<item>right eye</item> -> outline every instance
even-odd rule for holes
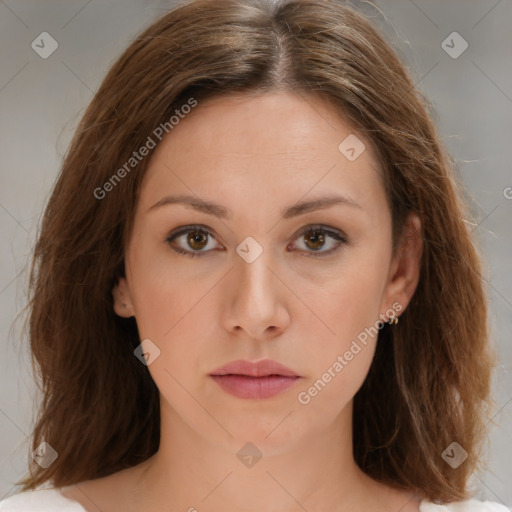
[[[202,226],[196,225],[191,225],[180,228],[176,231],[172,232],[166,239],[166,241],[171,247],[177,253],[192,257],[198,256],[202,256],[202,253],[210,252],[215,247],[209,246],[209,237],[214,238],[210,231]],[[180,244],[177,246],[171,242],[182,239]],[[187,243],[188,248],[184,247]]]

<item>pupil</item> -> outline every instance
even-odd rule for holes
[[[189,243],[194,249],[198,249],[203,248],[205,244],[201,245],[201,241],[205,242],[206,238],[205,235],[197,231],[193,232],[192,231],[188,238]],[[196,247],[196,243],[200,245],[200,247]]]
[[[322,232],[318,231],[312,231],[313,235],[309,236],[307,240],[312,240],[313,244],[313,249],[317,249],[321,248],[325,240],[324,234]]]

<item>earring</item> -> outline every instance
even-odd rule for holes
[[[391,315],[389,321],[387,322],[391,325],[396,325],[398,322],[398,317],[393,315]]]

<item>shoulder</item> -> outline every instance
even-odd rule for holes
[[[4,500],[0,501],[0,512],[85,512],[85,509],[78,503],[66,498],[56,489],[37,489],[29,491],[25,491],[10,497]]]
[[[487,501],[483,502],[475,499],[471,499],[462,501],[453,502],[442,505],[424,501],[420,505],[419,512],[510,512],[509,508],[502,504]]]

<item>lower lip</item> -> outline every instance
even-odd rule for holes
[[[264,377],[252,377],[240,375],[210,375],[219,385],[223,390],[230,394],[239,398],[250,399],[263,399],[275,396],[289,389],[301,377],[290,377],[273,375]]]

